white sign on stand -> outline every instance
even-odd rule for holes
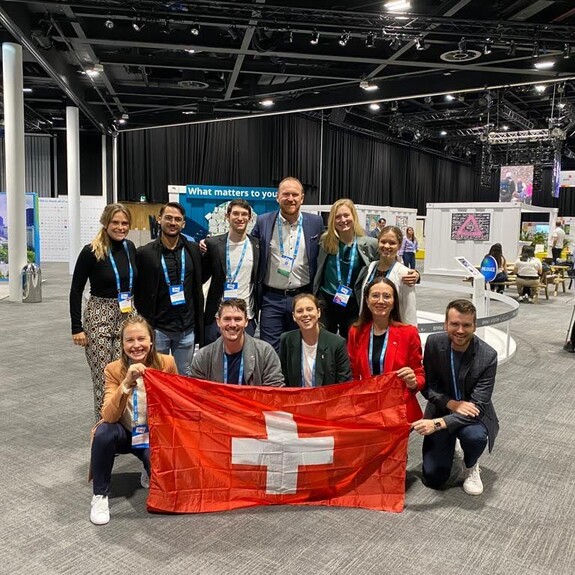
[[[473,278],[473,285],[472,300],[476,308],[477,314],[477,318],[486,317],[488,314],[488,306],[487,302],[488,298],[485,291],[485,279],[482,273],[468,260],[463,256],[456,256],[455,259]]]

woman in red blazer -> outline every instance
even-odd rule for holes
[[[378,277],[367,285],[364,291],[362,309],[358,320],[350,329],[348,339],[348,351],[354,380],[365,379],[385,373],[394,372],[405,384],[405,397],[408,423],[422,418],[422,412],[416,397],[417,392],[423,389],[425,382],[425,377],[422,365],[422,353],[420,337],[416,327],[401,323],[398,294],[395,285],[384,277]]]

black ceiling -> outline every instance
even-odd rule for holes
[[[48,131],[64,127],[65,105],[80,106],[83,128],[105,132],[301,110],[310,115],[327,114],[331,122],[381,136],[463,156],[478,153],[488,135],[559,128],[554,141],[569,140],[575,124],[575,3],[571,0],[444,0],[411,0],[408,12],[393,12],[382,2],[354,0],[340,3],[279,0],[255,0],[251,2],[122,0],[54,0],[29,2],[17,0],[0,2],[1,39],[24,44],[24,86],[33,90],[25,95],[27,130]],[[535,70],[534,63],[554,60],[552,69]],[[374,91],[365,91],[360,85],[378,86]],[[537,92],[534,84],[545,84],[545,91]],[[97,76],[87,75],[95,66],[100,70]],[[379,101],[379,110],[368,106]],[[271,108],[261,104],[272,99]]]

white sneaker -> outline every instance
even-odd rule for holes
[[[141,486],[146,489],[148,489],[150,485],[149,478],[149,476],[145,468],[144,468],[141,473],[140,480]]]
[[[456,439],[454,453],[457,458],[462,459],[464,458],[464,453],[460,443],[459,439]]]
[[[91,505],[90,520],[93,524],[98,525],[103,525],[108,523],[110,519],[108,500],[108,496],[98,495],[94,495],[92,499]]]
[[[483,484],[480,477],[480,470],[478,462],[471,468],[464,468],[467,476],[463,483],[463,488],[465,492],[469,495],[478,495],[482,494],[483,490]]]

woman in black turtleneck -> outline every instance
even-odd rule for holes
[[[137,279],[137,274],[134,243],[126,239],[131,225],[131,215],[128,209],[120,203],[107,205],[100,219],[102,228],[92,242],[84,247],[79,255],[75,267],[70,292],[70,309],[72,334],[74,345],[84,346],[93,381],[96,422],[100,419],[104,390],[104,369],[107,364],[119,358],[121,349],[119,336],[121,323],[130,315],[135,315],[133,304],[133,287]],[[87,303],[82,323],[82,296],[87,280],[90,280],[90,297]]]

